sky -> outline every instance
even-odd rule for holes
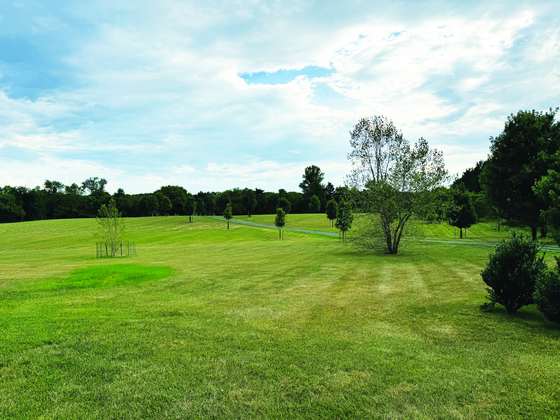
[[[318,165],[335,186],[342,185],[351,168],[348,160],[350,131],[360,118],[381,115],[389,117],[411,143],[422,137],[443,153],[450,174],[460,173],[488,155],[491,137],[501,134],[508,116],[520,110],[546,111],[560,105],[560,11],[556,2],[476,1],[225,1],[17,0],[0,0],[0,185],[40,187],[46,179],[78,184],[90,177],[106,178],[108,192],[147,193],[166,185],[181,185],[191,193],[249,187],[275,191],[281,188],[296,192],[306,166]]]

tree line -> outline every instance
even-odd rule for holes
[[[0,223],[52,219],[77,218],[91,218],[96,217],[101,206],[107,205],[112,198],[123,217],[134,217],[168,215],[222,215],[228,204],[232,207],[232,214],[275,214],[280,206],[288,213],[324,212],[329,201],[334,200],[339,201],[346,190],[343,186],[335,188],[330,182],[323,184],[324,174],[319,167],[313,165],[306,168],[300,188],[301,192],[291,192],[281,189],[277,192],[267,192],[262,189],[236,188],[220,192],[205,192],[191,193],[181,186],[163,186],[152,193],[144,194],[127,194],[120,188],[112,195],[106,191],[107,180],[96,177],[86,179],[80,184],[65,185],[58,181],[45,180],[42,188],[38,186],[34,188],[5,186],[0,188]]]

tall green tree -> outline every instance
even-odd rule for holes
[[[299,185],[305,195],[308,193],[313,183],[317,183],[320,185],[324,179],[324,174],[318,166],[312,165],[313,166],[306,167],[302,176],[303,180]]]
[[[331,198],[331,200],[327,202],[326,209],[326,213],[327,217],[331,222],[331,226],[335,225],[334,224],[334,220],[336,219],[337,215],[337,205],[335,200]]]
[[[289,214],[291,211],[291,204],[289,200],[288,200],[286,196],[282,196],[278,199],[277,208],[281,208],[286,212],[284,213]]]
[[[321,209],[321,204],[319,198],[316,196],[318,195],[313,195],[310,200],[309,205],[309,210],[313,213],[319,213]]]
[[[537,197],[545,204],[541,210],[541,216],[548,225],[551,231],[552,236],[557,244],[560,245],[560,172],[554,169],[549,169],[547,175],[543,177],[533,185],[533,190]],[[556,154],[560,160],[560,151]],[[560,166],[560,162],[558,159],[559,164],[554,165],[556,166]]]
[[[340,231],[341,237],[344,242],[345,236],[347,231],[351,228],[353,221],[354,217],[352,212],[352,208],[351,204],[345,201],[341,201],[338,206],[337,212],[337,216],[335,225]]]
[[[531,227],[533,240],[537,238],[537,230],[539,226],[545,227],[541,214],[541,210],[545,209],[545,204],[540,197],[534,195],[532,188],[536,181],[540,180],[555,163],[556,154],[560,149],[560,124],[554,120],[558,109],[543,113],[534,111],[520,111],[515,115],[510,115],[505,124],[503,132],[495,138],[491,138],[490,155],[484,166],[481,177],[481,183],[487,195],[489,204],[496,207],[499,213],[506,218]]]
[[[226,207],[223,213],[223,217],[227,220],[227,228],[229,231],[229,223],[233,216],[232,215],[232,206],[229,202],[228,204],[227,202]]]
[[[246,208],[248,213],[248,217],[251,217],[251,215],[255,209],[257,205],[257,202],[254,190],[245,187],[244,192],[244,198],[245,206]]]
[[[463,189],[453,189],[451,192],[451,205],[447,214],[448,221],[449,225],[456,227],[460,229],[460,238],[463,238],[463,229],[467,229],[479,221],[469,193]]]
[[[354,230],[353,240],[356,245],[368,248],[385,248],[390,254],[397,254],[402,237],[415,232],[410,227],[410,221],[414,214],[424,214],[434,190],[443,185],[447,178],[442,153],[430,148],[426,140],[422,138],[412,147],[390,120],[382,116],[376,116],[371,118],[362,118],[350,133],[350,143],[352,150],[348,155],[354,168],[348,179],[352,187],[352,199],[356,214],[360,213],[357,225]]]

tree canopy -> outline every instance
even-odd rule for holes
[[[495,138],[491,138],[490,155],[484,166],[481,177],[481,183],[487,195],[489,203],[497,208],[498,212],[506,218],[531,227],[533,239],[537,238],[537,228],[544,225],[540,212],[546,207],[541,197],[535,197],[532,188],[538,180],[547,175],[547,171],[555,163],[556,153],[560,148],[560,124],[554,121],[557,110],[547,112],[521,111],[508,117],[503,132]]]
[[[311,186],[314,182],[320,186],[324,178],[324,174],[318,166],[312,165],[313,166],[306,167],[302,176],[303,180],[299,185],[305,195],[310,191]]]
[[[381,115],[369,118],[362,118],[350,133],[350,144],[353,150],[347,155],[353,166],[353,170],[349,177],[349,181],[352,186],[353,205],[360,221],[356,227],[353,240],[356,245],[371,248],[385,248],[390,254],[396,254],[402,237],[411,231],[404,229],[414,214],[422,214],[430,201],[432,192],[447,180],[447,172],[444,165],[443,154],[436,150],[430,149],[427,141],[421,137],[412,147],[390,120]]]

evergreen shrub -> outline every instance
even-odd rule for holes
[[[481,273],[483,281],[490,287],[486,288],[489,293],[489,303],[483,305],[483,309],[490,309],[497,303],[505,306],[507,311],[511,313],[516,311],[523,306],[534,303],[533,298],[536,281],[541,279],[547,272],[547,267],[543,260],[544,256],[538,257],[540,246],[538,241],[534,241],[528,236],[512,231],[509,240],[503,239],[496,247],[494,253],[489,255],[489,259],[486,267]]]
[[[539,310],[543,313],[548,320],[560,324],[560,259],[556,256],[557,267],[548,271],[545,275],[537,279],[535,284],[534,301],[538,306]]]

